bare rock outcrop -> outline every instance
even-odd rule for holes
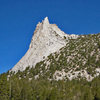
[[[58,26],[54,24],[50,24],[48,18],[46,17],[40,24],[40,22],[38,23],[36,28],[34,32],[34,34],[31,41],[28,51],[26,53],[22,58],[11,70],[12,71],[13,71],[17,72],[18,70],[23,71],[27,68],[26,67],[30,66],[31,67],[35,67],[36,63],[37,63],[43,60],[52,53],[56,52],[57,51],[61,48],[65,46],[66,44],[66,40],[68,40],[70,38],[74,38],[74,39],[78,37],[77,35],[70,35],[66,34],[57,27]]]

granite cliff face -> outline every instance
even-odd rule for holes
[[[27,68],[26,67],[30,66],[31,67],[35,67],[36,63],[37,63],[43,60],[52,53],[56,52],[57,51],[61,48],[64,47],[70,38],[76,39],[78,36],[73,34],[71,35],[66,34],[57,27],[58,26],[54,24],[50,24],[48,18],[46,17],[40,24],[40,22],[38,23],[36,28],[34,32],[34,34],[31,41],[28,51],[26,53],[22,58],[11,70],[12,71],[13,71],[17,72],[18,70],[23,71]]]

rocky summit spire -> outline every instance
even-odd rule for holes
[[[48,25],[49,23],[48,17],[45,17],[43,21],[43,24]]]
[[[35,67],[36,63],[37,63],[47,58],[47,56],[51,55],[50,54],[55,52],[58,51],[58,50],[66,45],[66,41],[64,37],[66,37],[66,40],[69,36],[70,38],[70,36],[66,34],[62,31],[54,24],[50,24],[47,16],[42,22],[43,23],[38,23],[38,24],[35,31],[34,30],[34,34],[31,41],[30,46],[27,52],[26,53],[18,63],[13,67],[11,71],[13,71],[17,72],[18,70],[23,71],[27,68],[26,67],[30,66],[31,67]]]
[[[43,29],[46,30],[49,26],[49,22],[48,17],[45,17],[43,21]]]

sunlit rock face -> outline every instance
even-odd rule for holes
[[[61,48],[65,46],[67,41],[68,41],[69,38],[71,38],[75,39],[79,36],[77,35],[73,35],[75,34],[70,35],[66,34],[57,27],[58,26],[54,24],[50,24],[48,18],[46,17],[40,24],[40,22],[38,23],[36,28],[34,32],[34,34],[31,41],[28,51],[26,53],[22,58],[11,70],[12,71],[13,71],[17,72],[18,70],[23,71],[27,68],[26,67],[30,66],[31,67],[35,67],[36,63],[37,63],[43,60],[52,53],[56,52],[57,51]]]

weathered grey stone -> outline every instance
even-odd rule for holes
[[[54,24],[49,24],[49,21],[47,17],[41,22],[43,23],[38,23],[35,32],[34,30],[34,34],[31,41],[28,51],[26,53],[18,63],[13,67],[11,71],[13,71],[17,72],[18,70],[23,71],[27,68],[26,67],[30,66],[31,67],[35,67],[36,63],[37,63],[43,60],[52,53],[56,52],[57,51],[61,48],[65,46],[66,44],[66,39],[73,38],[74,38],[74,39],[78,37],[77,35],[70,35],[66,34],[62,31]]]

